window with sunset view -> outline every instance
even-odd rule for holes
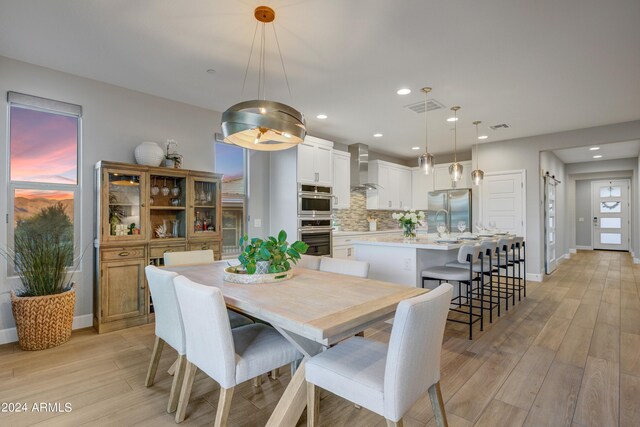
[[[10,180],[9,203],[9,213],[12,226],[9,234],[10,246],[16,236],[32,236],[39,233],[58,237],[63,244],[74,244],[78,235],[76,219],[78,191],[78,160],[81,110],[79,106],[16,93],[9,92],[9,172]]]

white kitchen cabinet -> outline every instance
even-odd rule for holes
[[[439,164],[434,166],[434,190],[448,190],[454,188],[449,173],[449,167],[451,163]],[[471,161],[463,161],[465,162],[460,162],[463,167],[463,175],[461,180],[457,184],[455,188],[471,188],[471,179],[470,175],[472,170],[472,165]]]
[[[411,205],[411,171],[408,167],[378,160],[374,160],[369,163],[369,181],[378,185],[383,188],[375,190],[371,190],[367,192],[367,209],[390,210],[397,210]]]
[[[333,190],[334,202],[333,207],[336,209],[346,209],[350,208],[350,186],[350,153],[336,150],[333,150]]]
[[[304,142],[298,145],[297,150],[297,179],[299,183],[305,184],[325,186],[332,186],[333,180],[333,161],[332,157],[333,149],[333,143],[329,141],[324,140],[307,135]]]
[[[354,246],[350,245],[346,246],[336,246],[333,248],[333,252],[332,257],[334,258],[345,259],[355,259],[355,255]]]
[[[428,193],[434,190],[434,174],[425,175],[423,171],[419,168],[413,168],[411,172],[412,174],[412,208],[418,210],[428,210]]]

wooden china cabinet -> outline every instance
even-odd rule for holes
[[[96,164],[96,213],[94,304],[94,327],[100,333],[148,323],[154,320],[153,307],[144,272],[145,265],[163,265],[164,253],[190,250],[213,249],[215,259],[221,259],[221,175],[206,172],[156,167],[101,161]]]

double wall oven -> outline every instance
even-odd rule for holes
[[[309,248],[306,254],[316,256],[332,256],[332,222],[331,218],[333,198],[331,187],[315,186],[302,184],[298,184],[298,239],[308,244]]]

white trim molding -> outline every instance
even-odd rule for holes
[[[93,314],[87,314],[89,315],[74,316],[72,328],[73,330],[86,328],[93,326]],[[0,330],[0,344],[14,343],[18,341],[17,331],[15,327],[2,330]]]
[[[526,277],[528,281],[538,282],[542,282],[543,280],[543,274],[527,273],[527,275]]]
[[[570,259],[570,253],[566,253],[564,254],[563,254],[561,258],[568,259],[566,260]]]
[[[575,254],[577,253],[577,249],[575,248],[570,248],[569,251],[570,254]]]
[[[576,250],[593,250],[593,247],[591,246],[584,246],[576,245]]]

